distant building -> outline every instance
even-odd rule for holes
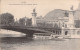
[[[78,23],[75,23],[74,16],[74,11],[72,6],[71,9],[69,12],[69,21],[66,23],[65,23],[67,27],[62,27],[62,35],[65,35],[69,37],[70,38],[80,38],[80,29]],[[79,22],[79,20],[75,21],[78,22]],[[75,26],[75,24],[76,24],[76,25]]]
[[[57,24],[59,28],[62,28],[62,27],[69,27],[69,25],[66,25],[70,23],[69,21],[71,21],[71,23],[73,23],[74,24],[74,27],[77,27],[77,28],[79,27],[80,28],[80,26],[77,27],[78,24],[80,24],[80,22],[78,22],[80,20],[80,17],[79,16],[80,16],[80,11],[79,12],[80,4],[79,5],[77,10],[72,11],[73,10],[73,6],[71,8],[72,10],[69,11],[69,10],[61,10],[61,9],[56,9],[46,14],[43,18],[42,16],[38,16],[38,17],[36,17],[36,24],[37,24],[37,26],[39,26],[42,25],[43,27],[44,23],[51,24],[53,28],[55,24]],[[73,16],[72,18],[71,16]],[[67,23],[67,24],[64,23]],[[73,14],[72,13],[73,13]],[[72,15],[71,15],[72,14]],[[76,22],[77,22],[77,23]],[[72,24],[71,24],[72,25]],[[48,27],[48,26],[47,27]]]
[[[79,14],[80,12],[78,11],[79,9],[78,10],[75,10],[73,9],[73,6],[70,8],[70,11],[69,10],[60,10],[60,9],[57,9],[50,12],[48,14],[45,15],[45,17],[40,16],[40,17],[36,17],[36,24],[37,24],[37,26],[39,26],[39,27],[46,27],[46,28],[49,27],[50,28],[51,25],[51,28],[61,28],[61,30],[62,30],[60,34],[62,34],[62,35],[69,35],[70,37],[74,37],[76,36],[79,37],[80,35],[79,34],[80,34],[80,17],[76,15],[80,15],[80,14]],[[74,35],[72,36],[72,35]],[[79,35],[79,36],[78,35]]]
[[[66,17],[59,17],[61,16],[55,17],[51,16],[51,13],[49,13],[44,17],[41,16],[36,18],[36,22],[38,26],[39,25],[41,24],[42,26],[42,22],[44,25],[44,22],[46,27],[46,24],[48,28],[50,26],[51,27],[55,27],[55,23],[56,24],[58,29],[58,27],[61,28],[64,24],[66,21],[67,23],[69,19],[67,15],[65,14],[64,16]],[[53,10],[52,14],[54,12]],[[67,13],[66,11],[65,13]],[[47,15],[48,15],[48,16],[47,17]]]
[[[76,28],[80,28],[80,20],[75,20],[75,26]]]

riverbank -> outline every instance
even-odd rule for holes
[[[0,30],[0,37],[22,37],[26,36],[26,34],[19,32],[9,30],[1,29]]]

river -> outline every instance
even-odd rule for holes
[[[46,39],[45,41],[45,39],[43,40],[35,39],[37,40],[32,39],[28,39],[25,37],[3,37],[1,38],[0,39],[0,50],[80,50],[80,39],[73,39],[59,40],[50,40]]]

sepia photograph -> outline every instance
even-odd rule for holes
[[[80,50],[80,0],[0,0],[0,50]]]

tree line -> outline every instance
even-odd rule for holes
[[[25,18],[20,18],[19,20],[15,21],[14,16],[12,14],[8,13],[2,13],[4,14],[0,14],[0,26],[31,26],[32,24],[31,25],[32,21],[31,23],[31,17],[29,20],[29,17],[26,21]]]

